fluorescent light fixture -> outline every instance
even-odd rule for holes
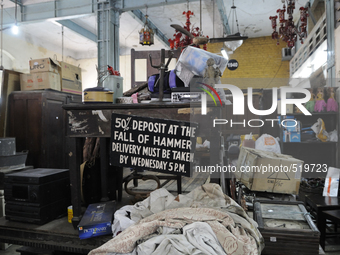
[[[17,25],[16,24],[12,26],[12,33],[15,35],[17,35],[19,30]]]
[[[229,58],[227,52],[223,47],[221,50],[221,52],[222,56],[226,59],[228,60]]]

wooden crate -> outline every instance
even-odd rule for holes
[[[319,255],[319,245],[320,233],[305,208],[302,202],[256,200],[254,204],[254,220],[258,223],[258,227],[265,241],[265,247],[261,254],[280,255],[294,254],[299,255]]]

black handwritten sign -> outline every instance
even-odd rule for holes
[[[112,120],[110,154],[110,161],[111,165],[125,167],[131,167],[136,169],[153,171],[179,175],[190,176],[190,165],[193,161],[196,144],[196,135],[198,124],[194,123],[169,120],[118,114],[112,113]]]

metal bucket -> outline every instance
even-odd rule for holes
[[[5,138],[0,138],[0,156],[7,156],[16,154],[16,142],[14,137],[7,137]]]
[[[27,158],[28,152],[29,151],[22,151],[24,152],[19,152],[14,155],[0,156],[0,170],[15,169],[19,167],[25,167],[25,163]]]

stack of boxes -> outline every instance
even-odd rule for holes
[[[30,74],[21,74],[20,77],[21,90],[25,91],[29,90],[52,89],[65,92],[77,94],[82,94],[81,72],[81,68],[74,66],[64,62],[59,62],[50,58],[43,58],[45,59],[29,60]]]

